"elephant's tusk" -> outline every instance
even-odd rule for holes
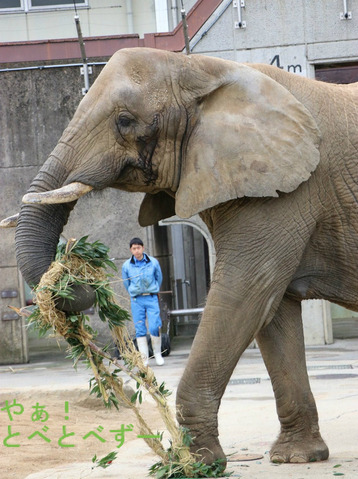
[[[16,227],[17,225],[18,220],[19,216],[19,213],[2,220],[0,223],[0,227],[3,228],[9,228]]]
[[[93,187],[79,182],[75,182],[55,190],[38,193],[28,193],[23,197],[22,202],[28,204],[58,204],[71,202],[76,200],[93,189]]]

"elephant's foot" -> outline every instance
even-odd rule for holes
[[[300,437],[296,437],[288,433],[281,433],[271,449],[270,454],[270,460],[275,463],[303,463],[321,461],[326,460],[329,455],[329,450],[319,433],[312,435],[300,435]]]
[[[208,437],[202,437],[202,441],[200,438],[195,438],[193,443],[190,449],[192,453],[194,453],[199,460],[205,464],[209,465],[213,463],[217,460],[220,460],[220,464],[222,465],[222,471],[226,469],[227,461],[226,456],[217,438],[216,437],[212,438]]]

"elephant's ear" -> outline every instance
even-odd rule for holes
[[[179,187],[176,194],[176,214],[183,218],[187,218],[199,212],[223,202],[240,197],[276,197],[278,192],[291,192],[308,179],[318,164],[320,156],[319,149],[320,134],[315,121],[308,110],[288,90],[268,76],[247,65],[238,65],[234,72],[231,66],[228,79],[224,80],[198,102],[198,112],[197,123],[190,137],[183,162]]]
[[[138,219],[140,226],[148,226],[156,224],[157,222],[161,220],[175,215],[175,202],[174,198],[173,198],[163,191],[156,194],[146,194],[141,204]]]

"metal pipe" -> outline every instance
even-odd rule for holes
[[[88,92],[89,88],[89,72],[87,60],[83,38],[80,23],[78,14],[77,16],[76,14],[74,18],[75,20],[78,38],[80,46],[80,48],[83,64],[83,68],[84,82],[85,86],[82,90],[82,94],[84,95]]]
[[[190,309],[184,309],[172,310],[168,310],[168,315],[173,316],[177,316],[196,315],[201,314],[204,310],[204,308],[192,308]]]
[[[344,11],[343,13],[345,18],[348,19],[348,7],[347,0],[343,0],[343,7]]]
[[[352,12],[348,10],[348,0],[343,0],[343,9],[344,11],[340,13],[340,19],[343,20],[348,20],[352,19]]]
[[[188,32],[188,27],[186,17],[186,13],[183,2],[182,1],[181,18],[182,16],[183,31],[184,35],[185,43],[186,54],[189,55],[190,53],[190,46]]]
[[[178,25],[178,17],[177,10],[178,12],[177,0],[171,0],[171,9],[172,13],[173,29]]]
[[[216,12],[212,15],[210,23],[206,22],[203,26],[204,28],[206,24],[207,26],[203,32],[202,28],[198,31],[196,35],[191,39],[190,44],[191,50],[192,52],[195,47],[201,40],[217,22],[231,5],[232,4],[232,0],[227,0],[227,1],[226,5],[221,4],[221,6],[216,10],[223,9],[217,14]]]
[[[238,0],[236,1],[238,16],[238,21],[236,25],[234,25],[238,28],[246,28],[246,22],[242,20],[242,8],[246,7],[245,6],[245,1],[243,0]]]
[[[127,21],[128,29],[128,33],[130,34],[134,33],[133,13],[132,2],[132,0],[126,0]]]
[[[85,49],[80,23],[79,16],[77,15],[74,16],[77,32],[78,38],[80,46],[81,55],[83,63],[86,63],[87,61]]]
[[[22,67],[10,68],[0,69],[0,72],[23,71],[30,70],[35,70],[50,69],[54,68],[75,67],[81,67],[83,63],[71,63],[70,64],[66,64],[44,65],[38,65],[26,67]],[[104,65],[108,62],[92,62],[87,64],[90,66],[101,65]]]

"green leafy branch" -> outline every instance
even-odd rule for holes
[[[102,458],[98,459],[96,454],[92,459],[92,461],[95,465],[92,467],[100,467],[104,469],[110,466],[116,458],[117,457],[118,451],[113,451],[108,454]]]
[[[137,417],[144,440],[161,459],[150,468],[150,474],[158,479],[222,477],[224,466],[220,459],[209,466],[199,461],[198,457],[190,452],[192,440],[188,431],[177,424],[168,405],[167,398],[171,393],[166,387],[164,381],[159,386],[152,370],[143,364],[141,355],[135,348],[124,325],[130,318],[129,313],[118,305],[114,299],[114,294],[109,285],[109,278],[114,276],[104,272],[108,266],[116,272],[116,267],[108,256],[109,248],[98,241],[89,244],[87,235],[79,240],[71,240],[66,244],[59,244],[55,260],[35,290],[37,306],[28,318],[30,324],[36,327],[42,335],[51,328],[64,337],[69,345],[69,357],[77,364],[80,359],[84,359],[95,375],[90,381],[90,393],[102,398],[106,407],[113,406],[118,409],[120,401],[131,407]],[[102,321],[107,323],[121,353],[123,364],[111,356],[106,348],[101,349],[93,341],[96,334],[90,326],[88,316],[81,312],[64,313],[55,307],[59,299],[73,300],[75,285],[88,285],[95,290],[95,306]],[[171,437],[170,446],[166,451],[162,443],[163,433],[155,436],[141,415],[137,403],[142,404],[144,391],[148,392],[154,400]],[[130,399],[124,394],[123,381],[119,374],[123,372],[136,382],[136,391]],[[95,456],[93,460],[97,467],[108,467],[117,455],[114,451],[100,460]],[[115,368],[111,371],[104,363],[105,359]],[[232,473],[225,473],[227,478]],[[20,309],[19,314],[25,313]]]

